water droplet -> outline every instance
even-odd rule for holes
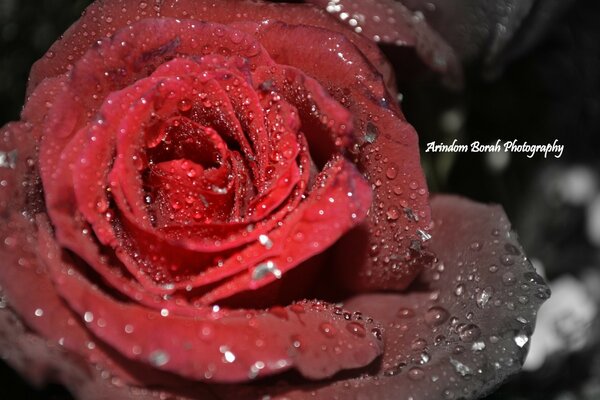
[[[527,272],[523,274],[523,276],[527,281],[536,285],[545,286],[545,282],[541,276],[534,272]]]
[[[528,343],[529,339],[529,338],[525,333],[521,332],[514,337],[514,341],[519,348],[522,348]]]
[[[388,220],[390,220],[394,221],[398,219],[400,215],[399,209],[395,206],[390,206],[387,211],[386,215]]]
[[[108,210],[109,206],[109,204],[106,198],[104,197],[99,197],[101,198],[97,199],[95,206],[96,211],[99,213],[104,213]]]
[[[417,229],[417,233],[418,233],[422,242],[425,242],[431,239],[433,237],[428,233],[426,232],[421,229]]]
[[[465,288],[464,284],[457,284],[454,291],[454,294],[458,297],[462,296],[465,290]]]
[[[404,319],[413,318],[415,315],[415,311],[409,308],[400,308],[398,312],[397,311],[397,316]]]
[[[45,314],[44,313],[43,309],[39,308],[38,308],[34,311],[34,315],[37,317],[41,317]]]
[[[493,288],[491,287],[486,287],[476,295],[476,303],[479,308],[484,308],[492,296],[493,294]]]
[[[88,311],[84,313],[84,320],[86,323],[90,323],[94,320],[94,316],[92,312]]]
[[[266,249],[270,249],[273,247],[273,243],[269,237],[270,236],[264,235],[266,234],[263,234],[259,235],[259,243],[265,247]]]
[[[391,180],[395,179],[397,177],[398,173],[398,167],[395,163],[391,163],[386,170],[386,177]]]
[[[349,332],[356,336],[361,337],[365,337],[366,333],[365,327],[362,324],[354,322],[350,322],[346,327]]]
[[[256,378],[258,375],[260,370],[264,369],[265,365],[265,363],[261,361],[257,361],[251,366],[248,375],[249,378],[252,379]]]
[[[150,354],[149,359],[150,363],[156,367],[160,367],[165,365],[169,362],[170,358],[169,354],[166,352],[162,350],[156,350]]]
[[[189,111],[192,107],[192,102],[188,99],[183,99],[178,102],[177,106],[180,112],[185,112]]]
[[[381,340],[382,340],[383,336],[382,335],[381,329],[380,329],[376,327],[371,330],[371,332],[376,339]]]
[[[425,374],[425,372],[419,367],[414,367],[408,370],[408,377],[412,380],[420,380],[424,378]]]
[[[407,363],[401,362],[391,368],[384,371],[384,376],[390,377],[391,376],[395,376],[401,373],[403,368],[407,365],[405,364]]]
[[[379,130],[376,125],[369,121],[366,125],[366,129],[364,139],[366,142],[371,144],[374,143],[377,138],[379,134]]]
[[[511,271],[504,273],[502,277],[503,284],[506,286],[511,286],[515,284],[516,282],[516,278],[515,276]]]
[[[269,261],[262,263],[255,267],[253,271],[251,276],[253,281],[257,281],[262,279],[269,274],[273,275],[276,279],[280,279],[282,276],[282,272],[276,265],[273,261]]]
[[[219,351],[223,354],[223,359],[225,363],[231,363],[235,361],[236,357],[234,353],[232,352],[228,346],[223,345],[219,347]]]
[[[462,341],[468,343],[472,342],[479,338],[481,334],[481,332],[480,328],[476,325],[472,324],[469,324],[464,326],[459,329],[459,336]]]
[[[514,260],[512,256],[508,255],[504,255],[500,257],[500,261],[503,265],[507,266],[511,266],[514,264]]]
[[[416,351],[423,350],[427,347],[427,342],[425,339],[421,338],[416,338],[411,344],[411,349]]]
[[[211,189],[212,189],[212,191],[218,194],[223,195],[228,193],[228,192],[227,188],[218,187],[213,185]]]
[[[474,351],[480,351],[484,350],[486,346],[484,341],[477,341],[472,344],[471,349]]]
[[[334,337],[336,333],[336,329],[332,324],[325,322],[320,324],[319,329],[325,336],[329,338],[333,338]]]
[[[13,150],[8,152],[2,151],[0,151],[0,168],[8,168],[12,169],[16,168],[17,156],[17,150]]]
[[[469,367],[463,363],[453,358],[450,358],[450,362],[453,366],[457,373],[458,373],[463,377],[470,375],[473,373],[470,367]]]
[[[476,241],[470,244],[470,249],[474,251],[478,251],[480,250],[482,246],[480,242]]]
[[[520,252],[517,247],[510,243],[506,243],[504,247],[506,251],[508,254],[516,256],[520,254]]]
[[[438,306],[434,306],[429,309],[426,313],[424,317],[426,323],[431,327],[435,327],[440,325],[444,323],[450,316],[447,310],[443,308]]]
[[[303,345],[303,343],[299,336],[297,335],[292,335],[291,337],[292,345],[294,348],[295,349],[301,349]]]

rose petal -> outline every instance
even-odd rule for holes
[[[32,377],[37,382],[43,382],[50,372],[44,370],[46,365],[51,366],[58,362],[54,357],[64,349],[72,353],[69,359],[77,364],[68,368],[71,374],[74,370],[85,371],[81,364],[90,361],[98,363],[118,376],[122,380],[131,384],[150,382],[157,384],[163,384],[168,381],[148,368],[142,366],[135,368],[123,361],[122,357],[112,351],[98,345],[95,339],[83,325],[81,318],[65,307],[65,303],[56,291],[44,266],[40,264],[38,256],[38,246],[34,243],[36,225],[18,215],[13,215],[9,220],[3,220],[0,236],[3,240],[0,250],[4,263],[0,271],[0,289],[3,307],[9,304],[13,310],[18,310],[19,317],[8,317],[23,324],[45,338],[43,342],[36,345],[33,349],[29,348],[28,340],[37,338],[30,331],[21,336],[17,333],[13,339],[18,343],[24,343],[26,348],[19,351],[26,353],[39,351],[42,355],[46,349],[55,355],[41,357],[46,364],[38,364],[36,369],[27,371],[26,375]],[[13,360],[18,361],[24,356],[15,350]],[[0,323],[0,329],[20,328]],[[34,300],[30,294],[33,287],[37,292]],[[3,350],[12,348],[3,346]],[[19,285],[11,284],[19,281]]]
[[[359,26],[361,34],[377,42],[390,43],[403,47],[414,47],[421,58],[430,69],[446,76],[448,82],[458,85],[462,85],[462,71],[460,63],[453,50],[438,33],[431,29],[425,20],[422,13],[412,13],[401,2],[394,0],[341,0],[333,3],[328,0],[307,0],[310,2],[319,5],[354,29]]]
[[[420,279],[424,291],[407,294],[381,294],[360,296],[347,303],[347,307],[369,311],[383,319],[386,325],[386,349],[384,363],[379,369],[377,382],[371,378],[332,382],[322,385],[304,384],[298,391],[283,382],[254,386],[215,387],[210,391],[222,399],[251,398],[269,395],[273,398],[302,399],[306,398],[325,399],[361,396],[366,399],[396,399],[400,396],[412,396],[415,400],[449,398],[474,398],[486,392],[520,368],[528,346],[527,342],[535,323],[536,310],[550,292],[523,255],[501,209],[477,204],[457,197],[438,196],[433,198],[433,216],[436,226],[433,232],[432,247],[440,256],[440,261]],[[102,390],[115,390],[119,398],[151,398],[133,394],[131,387],[116,388],[104,379],[98,379],[93,383],[83,380],[86,384]],[[83,382],[70,379],[72,390],[78,390]],[[60,370],[68,370],[70,361],[58,365]],[[441,306],[447,310],[447,314],[438,309],[431,310],[431,306]],[[295,315],[288,310],[285,314],[278,310],[277,315]],[[190,394],[188,398],[205,398],[204,395],[194,396]],[[70,367],[70,375],[79,369]],[[496,318],[488,318],[491,312]],[[399,362],[407,362],[403,367]]]
[[[344,233],[358,221],[365,218],[367,207],[372,202],[369,189],[352,164],[343,158],[339,158],[330,162],[319,176],[314,188],[303,202],[283,222],[282,226],[269,232],[270,252],[265,251],[264,244],[259,242],[246,248],[236,255],[246,260],[253,259],[263,261],[251,270],[246,269],[231,279],[223,282],[216,288],[202,297],[201,302],[205,304],[211,304],[228,297],[243,290],[256,289],[275,280],[292,268],[327,249]]]
[[[411,292],[403,294],[367,294],[356,297],[343,304],[346,308],[362,311],[381,322],[385,328],[385,350],[381,364],[367,376],[346,380],[340,380],[327,385],[307,385],[299,387],[266,388],[264,393],[275,399],[324,399],[354,397],[367,399],[392,400],[411,397],[416,400],[473,399],[487,393],[510,375],[519,371],[527,351],[538,308],[549,295],[549,289],[524,255],[504,213],[500,207],[483,205],[455,196],[435,196],[432,201],[434,226],[431,248],[440,258],[420,279]]]
[[[33,65],[28,88],[28,94],[45,78],[62,74],[98,40],[111,35],[120,28],[142,19],[159,17],[185,18],[222,23],[232,23],[238,21],[252,21],[258,23],[268,20],[282,21],[293,24],[323,27],[344,34],[378,67],[387,82],[393,82],[393,73],[385,59],[372,41],[368,40],[339,24],[333,23],[330,17],[324,12],[315,7],[304,4],[266,4],[259,2],[244,0],[168,0],[149,6],[148,3],[135,0],[125,0],[117,2],[95,2],[88,7],[80,19],[73,24],[49,50],[45,56]],[[396,86],[390,86],[394,91]]]
[[[225,310],[221,313],[213,309],[213,314],[208,316],[200,309],[198,316],[193,318],[173,316],[131,304],[118,302],[103,293],[67,264],[62,263],[59,258],[58,248],[48,233],[42,230],[40,234],[40,244],[48,258],[48,266],[58,293],[86,322],[89,330],[127,357],[146,362],[157,368],[173,372],[192,379],[225,382],[245,381],[261,375],[268,375],[295,367],[305,376],[311,378],[323,378],[331,375],[341,369],[354,368],[369,364],[383,349],[374,335],[354,335],[345,329],[346,321],[334,314],[331,307],[323,303],[299,303],[288,307],[289,317],[282,318],[281,314],[265,311]],[[341,353],[333,349],[342,349]]]
[[[535,43],[555,18],[572,4],[573,0],[561,1],[546,1],[539,3],[532,0],[508,0],[496,1],[464,0],[442,1],[435,0],[427,2],[420,0],[401,0],[404,5],[413,11],[420,10],[428,21],[456,50],[462,60],[468,63],[481,58],[487,68],[498,71],[512,57],[506,57],[507,53],[513,57]]]
[[[371,183],[375,195],[367,223],[352,232],[339,246],[339,258],[333,265],[341,270],[336,274],[345,285],[354,290],[361,291],[376,289],[404,289],[421,269],[426,260],[421,254],[421,244],[426,240],[429,227],[429,211],[426,184],[420,165],[417,137],[413,129],[405,120],[386,89],[377,72],[342,35],[334,35],[327,31],[272,22],[257,29],[257,35],[264,46],[277,62],[292,65],[310,74],[325,85],[331,94],[351,111],[354,118],[354,129],[362,134],[357,164]],[[279,38],[284,36],[299,44],[292,53]],[[303,42],[302,38],[313,37],[311,42]],[[321,60],[318,64],[310,60]]]
[[[351,61],[357,66],[346,74],[336,74],[331,71],[348,69],[348,63],[335,54],[330,32],[309,32],[315,43],[332,43],[328,48],[314,48],[305,39],[308,28],[300,26],[285,26],[281,24],[265,24],[259,31],[260,36],[282,60],[301,64],[327,85],[331,93],[355,114],[355,129],[364,132],[363,144],[358,162],[372,183],[376,197],[368,226],[355,234],[360,236],[368,231],[373,234],[363,248],[353,247],[352,253],[343,251],[344,256],[351,254],[353,260],[360,260],[354,273],[346,274],[346,285],[355,290],[366,290],[375,288],[402,289],[412,280],[424,262],[420,253],[420,247],[429,225],[426,185],[419,164],[416,136],[410,127],[401,120],[399,112],[375,69],[359,56]],[[143,51],[137,50],[134,56],[131,48],[120,43],[128,43],[129,35],[141,30],[140,25],[118,35],[123,39],[115,37],[111,48],[106,45],[101,46],[102,51],[81,63],[88,66],[88,71],[96,71],[93,78],[75,80],[79,91],[84,86],[92,99],[96,94],[96,84],[107,80],[103,72],[123,69],[122,60],[134,60],[140,57],[162,57],[165,52],[186,52],[188,48],[202,45],[193,38],[203,37],[207,44],[211,44],[216,32],[203,26],[190,27],[187,21],[172,27],[164,20],[159,26],[145,27],[153,30],[166,28],[169,32],[164,38],[145,43]],[[314,68],[302,61],[309,57],[286,57],[287,52],[273,46],[276,41],[268,38],[278,38],[283,34],[297,36],[298,52],[320,51],[319,59],[327,59],[332,68]],[[268,63],[261,51],[242,46],[243,36],[235,36],[223,27],[221,35],[229,35],[238,47],[232,46],[241,54],[254,54],[257,63]],[[333,41],[339,44],[342,54],[359,54],[353,44],[338,35]],[[385,165],[388,158],[375,155],[383,150],[395,158],[402,159],[401,163]],[[325,113],[335,121],[340,120],[339,113]],[[182,30],[185,25],[190,30],[198,30],[197,36]],[[378,234],[385,243],[375,242],[374,234]],[[67,99],[64,103],[72,107],[78,106]],[[362,77],[355,85],[351,80],[356,76]],[[405,234],[399,234],[397,230],[406,228]],[[88,104],[93,111],[98,105]],[[280,9],[275,5],[266,8]],[[104,63],[106,68],[97,68]],[[113,82],[112,74],[108,82]],[[101,85],[101,90],[107,90]]]

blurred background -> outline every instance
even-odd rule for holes
[[[544,18],[535,15],[535,7],[514,32],[513,38],[491,64],[485,49],[493,44],[483,42],[477,57],[472,50],[467,63],[464,91],[449,91],[435,79],[419,79],[402,88],[403,109],[419,133],[422,146],[429,141],[470,143],[477,140],[483,143],[495,143],[497,139],[526,141],[531,144],[552,143],[555,139],[565,147],[561,159],[537,154],[529,159],[525,154],[421,153],[431,191],[459,193],[479,201],[503,204],[535,267],[549,280],[553,294],[540,311],[538,324],[524,370],[489,396],[487,400],[547,399],[564,400],[579,399],[600,400],[600,196],[600,3],[596,0],[564,1]],[[0,125],[18,118],[30,66],[77,17],[90,0],[0,0]],[[36,391],[0,361],[0,389],[6,393],[15,393],[15,398],[68,400],[69,394],[57,384]],[[510,7],[511,1],[499,1],[496,5]]]

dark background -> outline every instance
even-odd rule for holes
[[[465,91],[458,93],[446,90],[436,80],[420,81],[403,88],[403,109],[420,134],[422,144],[435,140],[451,143],[454,138],[465,144],[477,140],[490,144],[500,139],[542,144],[557,140],[566,147],[560,159],[538,155],[530,159],[523,154],[511,154],[508,159],[492,159],[480,154],[423,154],[423,161],[431,191],[459,193],[480,201],[500,203],[504,206],[530,257],[542,266],[551,285],[571,276],[589,302],[582,305],[573,298],[572,308],[600,307],[600,289],[592,282],[600,282],[600,105],[600,3],[595,0],[579,0],[554,24],[541,42],[521,58],[508,65],[503,74],[493,80],[484,80],[482,70],[475,64],[467,67]],[[535,370],[521,373],[505,384],[487,400],[516,399],[600,400],[600,333],[598,318],[583,319],[580,325],[564,322],[549,309],[543,318],[555,318],[540,334],[558,337],[560,346],[546,352],[545,365]],[[30,66],[79,15],[89,0],[0,0],[0,125],[18,118]],[[40,391],[34,390],[8,367],[0,362],[0,390],[20,399],[69,399],[69,395],[59,386],[51,386]],[[572,345],[572,335],[581,335],[578,345]]]

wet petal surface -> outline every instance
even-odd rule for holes
[[[482,205],[462,198],[450,196],[436,196],[432,199],[433,227],[431,248],[438,255],[438,261],[422,275],[407,294],[369,294],[356,297],[343,304],[349,310],[359,310],[381,322],[384,328],[386,349],[380,364],[358,378],[338,381],[324,386],[311,385],[298,392],[282,387],[275,398],[303,399],[308,397],[320,399],[345,398],[384,399],[412,398],[416,400],[429,399],[471,399],[485,394],[509,376],[519,370],[526,355],[538,308],[550,294],[549,289],[524,255],[501,207]]]

